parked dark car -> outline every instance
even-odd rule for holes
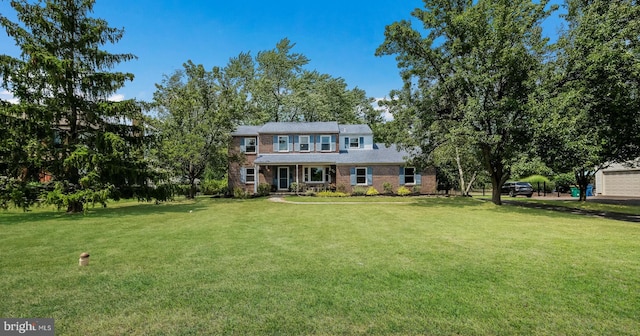
[[[507,194],[512,197],[516,197],[518,195],[523,195],[527,197],[532,197],[533,193],[533,188],[530,183],[526,182],[507,182],[502,186],[501,191],[502,194]]]

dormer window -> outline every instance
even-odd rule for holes
[[[349,148],[360,148],[360,143],[358,138],[354,137],[353,137],[349,139]]]
[[[299,137],[300,147],[300,151],[305,152],[311,151],[310,150],[310,138],[307,134],[306,136],[301,136]]]
[[[321,151],[330,151],[331,149],[331,136],[330,136],[325,135],[321,136]]]
[[[364,147],[364,137],[345,137],[344,140],[344,148],[347,149],[363,149]]]

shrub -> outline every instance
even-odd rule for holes
[[[291,184],[289,184],[289,190],[294,191],[298,191],[301,189],[299,189],[300,187],[297,182],[291,182]]]
[[[350,196],[347,194],[342,192],[324,191],[323,191],[316,194],[317,197],[345,197]]]
[[[313,190],[311,189],[307,189],[309,190],[306,190],[305,195],[308,196],[315,196],[316,194],[317,193]]]
[[[352,189],[351,195],[354,196],[365,196],[368,188],[364,187],[357,186]]]
[[[379,192],[372,186],[367,189],[366,194],[368,196],[372,196],[379,195]]]
[[[214,179],[206,179],[201,182],[200,186],[202,194],[209,195],[216,195],[224,193],[226,190],[228,185],[226,177],[218,180]]]
[[[235,187],[233,191],[234,195],[235,198],[239,198],[244,199],[249,197],[251,195],[243,189],[239,187]]]
[[[411,190],[403,186],[399,187],[396,193],[400,196],[406,196],[411,194]]]
[[[261,196],[267,196],[270,194],[271,188],[271,184],[267,183],[260,183],[258,186],[258,195]]]
[[[343,184],[339,184],[338,186],[337,184],[336,190],[337,192],[346,193],[346,186]]]
[[[575,176],[574,173],[570,172],[568,173],[564,173],[556,175],[553,179],[554,184],[555,182],[555,187],[562,192],[567,192],[569,191],[571,186],[576,184]]]
[[[384,182],[383,185],[383,190],[384,194],[393,194],[393,188],[392,184],[388,182]]]
[[[540,175],[533,175],[520,180],[523,182],[527,182],[531,184],[534,190],[534,191],[538,191],[538,184],[540,187],[540,191],[542,191],[546,183],[546,191],[550,192],[550,191],[554,189],[554,185],[553,184],[547,177]]]
[[[418,185],[414,185],[412,188],[412,193],[416,194],[420,194],[421,188],[422,187]]]

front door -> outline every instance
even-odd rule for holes
[[[278,189],[283,190],[288,190],[289,188],[289,167],[279,167],[278,170]]]

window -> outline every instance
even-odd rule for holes
[[[321,151],[330,151],[331,149],[331,136],[323,136],[325,135],[321,136]]]
[[[246,183],[255,183],[255,168],[246,168],[246,174],[245,179]]]
[[[358,137],[353,137],[349,139],[349,148],[360,148],[360,144],[359,139]]]
[[[405,180],[405,184],[415,184],[415,168],[411,167],[406,167],[404,170]]]
[[[309,145],[310,141],[310,137],[308,135],[306,136],[301,136],[299,137],[300,145],[300,151],[309,151],[310,149]]]
[[[324,182],[324,175],[325,169],[322,167],[305,167],[304,172],[306,173],[305,174],[304,178],[305,182]]]
[[[289,151],[289,137],[287,136],[278,136],[278,151],[282,152],[286,152]]]
[[[367,169],[365,168],[356,168],[356,184],[362,185],[366,185],[367,183]]]
[[[256,153],[256,142],[257,142],[256,138],[245,138],[244,141],[244,152],[247,153]]]

